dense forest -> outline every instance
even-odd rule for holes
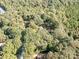
[[[0,59],[79,59],[79,0],[0,0]]]

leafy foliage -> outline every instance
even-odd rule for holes
[[[36,56],[40,56],[44,58],[43,59],[71,59],[78,58],[79,43],[78,39],[79,41],[79,4],[78,0],[0,0],[0,5],[4,10],[5,8],[5,13],[0,15],[0,43],[6,43],[4,44],[2,52],[3,52],[2,59],[15,59],[20,58],[21,54],[24,58],[25,59],[35,59]],[[39,58],[41,59],[43,58]]]
[[[7,28],[4,32],[5,35],[8,35],[9,40],[10,39],[14,39],[15,35],[11,28]]]

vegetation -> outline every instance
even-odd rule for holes
[[[0,43],[4,43],[4,45],[0,46],[0,58],[3,59],[19,59],[23,57],[25,59],[43,59],[79,59],[79,1],[77,0],[0,0],[0,8],[1,8],[6,12],[4,13],[0,13]]]

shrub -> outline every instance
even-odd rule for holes
[[[45,20],[49,17],[45,14],[42,14],[40,15],[41,19]]]
[[[68,28],[73,29],[77,28],[78,26],[78,22],[74,19],[70,20],[69,20],[66,25],[67,25]]]
[[[79,16],[78,11],[79,13],[79,7],[78,9],[79,5],[77,4],[73,5],[71,5],[71,6],[66,8],[65,13],[66,11],[66,16],[68,19],[66,25],[69,29],[74,29],[78,27],[79,22],[77,20],[79,19],[78,14]],[[72,7],[73,7],[73,8],[72,9]]]
[[[48,19],[44,21],[44,24],[46,28],[50,30],[53,29],[57,28],[57,23],[53,21],[52,21],[49,19]]]
[[[13,44],[12,43],[11,39],[10,41],[9,39],[3,48],[3,54],[2,59],[17,59],[15,55],[14,54],[14,49],[15,49]]]
[[[36,25],[40,25],[39,26],[43,24],[43,22],[44,24],[43,19],[41,19],[40,15],[35,15],[34,21]]]
[[[29,54],[36,52],[40,52],[46,50],[47,44],[48,43],[51,41],[52,41],[50,34],[47,36],[48,33],[45,34],[44,32],[40,33],[41,32],[36,30],[37,31],[32,31],[35,29],[29,28],[26,29],[26,30],[22,32],[22,36],[21,41],[23,42],[26,49],[25,50],[27,51],[26,54]],[[46,36],[43,35],[44,33],[45,35]],[[42,34],[42,35],[41,36],[41,34]],[[47,38],[46,39],[46,37],[47,37]],[[27,53],[27,52],[28,52],[29,53]]]
[[[45,53],[50,51],[54,52],[58,52],[59,51],[56,45],[54,45],[51,43],[52,44],[48,44],[46,50],[42,52],[46,52]]]
[[[24,21],[31,21],[29,20],[34,19],[34,15],[26,15],[28,16],[23,15],[22,17]]]
[[[22,17],[24,21],[25,25],[25,28],[29,27],[30,21],[31,20],[35,19],[34,18],[34,15],[26,15],[28,16],[23,15]]]
[[[44,23],[42,25],[43,27],[50,31],[53,30],[58,27],[58,21],[57,23],[54,19],[53,21],[53,18],[49,17],[48,15],[42,14],[41,17],[42,18]]]
[[[11,28],[7,28],[4,32],[4,34],[8,36],[9,39],[14,39],[15,37],[15,33],[13,32]]]

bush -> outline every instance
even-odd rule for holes
[[[54,46],[51,42],[49,45],[48,43],[46,50],[42,52],[46,53],[50,51],[53,52],[59,52],[59,50],[55,44]]]
[[[57,29],[57,24],[49,19],[48,19],[44,21],[44,24],[46,28],[50,30],[53,29],[53,31],[56,27]]]
[[[11,28],[7,28],[4,32],[4,34],[8,36],[9,39],[14,39],[15,37],[15,33],[13,32]]]
[[[15,53],[14,50],[15,49],[14,46],[15,45],[13,45],[11,40],[8,40],[4,47],[3,48],[3,54],[2,59],[17,59],[15,55],[13,54]]]
[[[78,30],[79,26],[79,6],[78,2],[74,3],[74,4],[71,2],[77,0],[0,0],[0,4],[1,2],[7,9],[7,11],[3,14],[0,15],[1,20],[0,21],[0,42],[4,42],[5,44],[3,48],[3,52],[2,59],[17,59],[18,54],[20,56],[22,53],[23,52],[24,59],[35,59],[31,57],[36,57],[40,53],[44,55],[45,54],[47,58],[44,59],[74,59],[74,58],[76,54],[76,46],[78,49],[78,42],[79,34],[78,36],[79,28]],[[69,33],[67,34],[66,28],[67,26],[67,30],[70,30],[71,34]],[[74,42],[73,38],[77,40],[78,41]],[[72,6],[71,7],[71,3],[73,4]],[[65,25],[63,24],[64,22],[65,24]],[[64,38],[67,37],[69,38]],[[6,41],[4,40],[7,39]],[[22,46],[23,44],[23,48]],[[66,24],[66,27],[65,26]],[[68,35],[70,36],[67,36]],[[77,44],[74,44],[75,43]],[[78,53],[77,54],[78,56]]]
[[[28,16],[23,15],[22,17],[24,21],[29,21],[33,19],[34,19],[34,15],[26,15]]]
[[[73,5],[72,5],[65,10],[66,14],[66,16],[68,19],[66,23],[66,26],[70,29],[74,29],[78,27],[79,21],[78,23],[79,16],[78,18],[79,13],[78,15],[79,11],[79,7],[78,9],[79,5],[77,4]],[[73,8],[72,9],[72,7],[73,7]]]
[[[49,17],[45,14],[42,14],[40,15],[41,19],[45,20]]]
[[[49,17],[48,15],[42,14],[41,17],[42,18],[44,23],[42,25],[43,27],[50,31],[53,30],[58,27],[58,21],[57,23],[54,19],[53,21],[53,18]]]
[[[77,21],[74,19],[70,20],[69,20],[66,25],[67,25],[68,28],[73,29],[77,28],[78,26],[78,21]]]
[[[29,27],[30,22],[32,19],[33,21],[35,17],[33,16],[35,15],[26,15],[28,16],[23,15],[22,17],[24,21],[25,25],[25,28]]]
[[[26,30],[22,32],[22,37],[21,40],[23,42],[26,49],[25,50],[27,51],[26,54],[30,54],[35,52],[40,52],[46,50],[47,44],[52,41],[50,34],[49,35],[47,35],[48,33],[46,33],[45,31],[41,33],[40,33],[41,32],[36,30],[36,31],[33,31],[34,29],[31,28],[27,28]],[[45,35],[43,35],[44,33]],[[45,33],[44,32],[45,32]],[[41,34],[42,34],[42,35]],[[47,37],[47,38],[46,38]],[[28,52],[28,53],[27,53]]]
[[[40,26],[44,23],[43,20],[44,19],[41,19],[40,15],[35,15],[35,16],[34,20],[35,24]]]

